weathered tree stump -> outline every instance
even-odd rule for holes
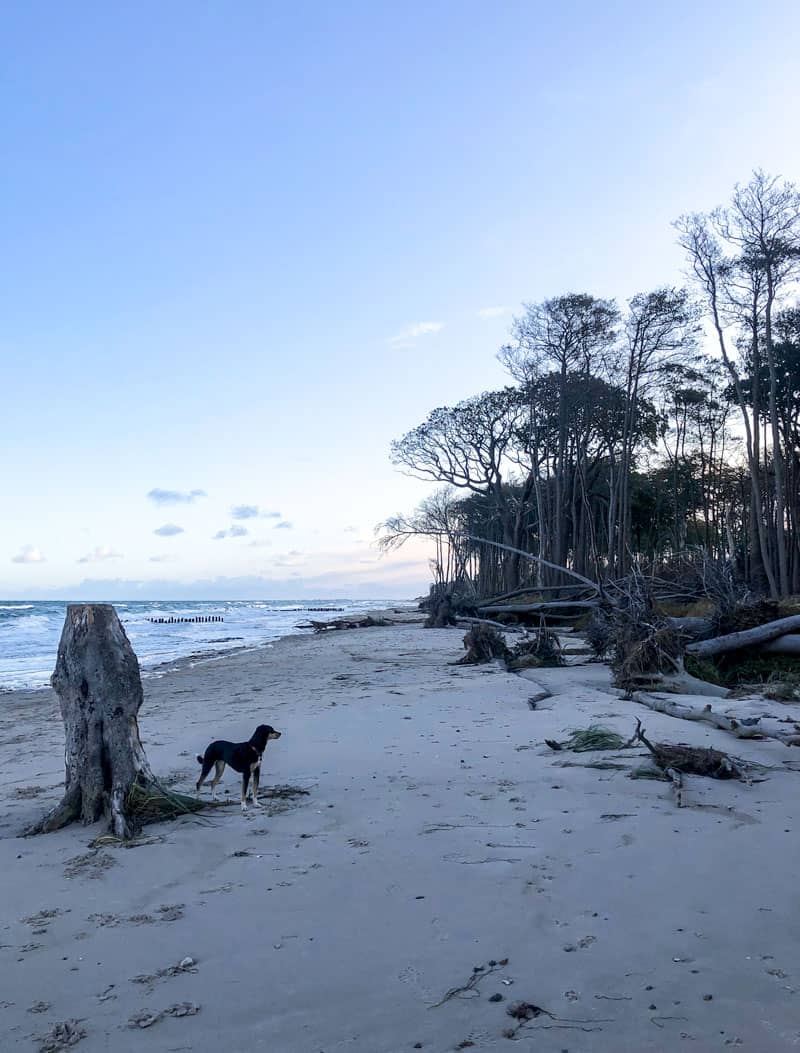
[[[75,820],[91,825],[105,815],[110,821],[111,832],[123,841],[132,837],[143,822],[196,810],[200,805],[192,798],[175,794],[160,785],[152,773],[140,740],[137,719],[143,696],[138,660],[113,606],[106,604],[68,605],[51,683],[58,697],[65,728],[65,792],[61,803],[26,833],[33,834],[55,831]]]

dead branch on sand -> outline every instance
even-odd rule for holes
[[[506,966],[509,961],[508,957],[500,960],[490,960],[487,966],[475,966],[470,977],[465,984],[449,989],[439,1001],[430,1005],[430,1009],[439,1007],[452,998],[468,993],[480,994],[476,989],[478,984],[487,976]]]
[[[731,734],[740,739],[774,739],[788,746],[800,746],[800,735],[796,732],[770,732],[758,726],[759,718],[751,718],[756,722],[745,724],[731,717],[713,710],[708,703],[701,709],[697,709],[644,693],[632,692],[629,696],[632,700],[652,710],[680,719],[707,723]]]
[[[698,775],[718,779],[738,779],[744,781],[749,781],[741,764],[725,753],[709,747],[694,747],[682,744],[652,743],[646,737],[640,721],[637,718],[637,726],[634,738],[645,746],[651,754],[656,765],[670,777],[677,789],[681,788],[681,775],[685,774]]]
[[[353,619],[340,619],[329,621],[322,621],[310,620],[308,624],[312,627],[315,633],[372,627],[385,627],[397,624],[388,619],[375,617],[368,615],[364,617]]]

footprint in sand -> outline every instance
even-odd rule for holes
[[[198,973],[196,960],[190,956],[186,956],[178,963],[158,970],[152,974],[141,974],[131,978],[131,982],[138,984],[145,985],[151,990],[159,980],[170,978],[189,973]]]
[[[54,1024],[46,1034],[39,1036],[38,1041],[40,1042],[39,1053],[59,1053],[76,1045],[88,1034],[79,1020],[69,1019]]]
[[[94,851],[89,853],[77,856],[66,861],[64,872],[64,876],[70,878],[79,877],[93,879],[98,879],[109,869],[118,863],[110,854]]]
[[[87,916],[89,921],[100,927],[115,927],[123,921],[136,925],[151,924],[158,922],[169,922],[181,919],[184,915],[184,904],[176,904],[174,905],[163,905],[158,908],[155,915],[147,913],[135,914],[124,918],[112,913],[98,913]]]
[[[47,923],[62,913],[58,908],[44,909],[31,916],[22,919],[22,923],[32,926],[32,935],[42,935],[48,933]]]
[[[585,949],[592,945],[596,941],[596,937],[592,936],[586,936],[581,939],[575,944],[569,944],[564,946],[563,950],[566,952],[573,952],[578,949]]]
[[[184,1002],[175,1004],[155,1013],[146,1009],[132,1015],[126,1024],[130,1028],[146,1029],[162,1020],[165,1016],[180,1017],[192,1016],[197,1014],[201,1008],[197,1003]]]

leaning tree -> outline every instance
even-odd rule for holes
[[[65,793],[60,803],[28,832],[32,834],[54,831],[78,819],[87,825],[107,816],[113,835],[124,840],[131,838],[143,822],[198,810],[202,804],[191,797],[175,794],[160,784],[151,771],[140,739],[137,716],[144,699],[138,661],[113,605],[105,604],[68,605],[51,683],[57,695],[65,728]]]

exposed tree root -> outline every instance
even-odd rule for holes
[[[646,737],[640,721],[637,718],[637,726],[634,738],[645,746],[651,754],[656,765],[670,778],[677,793],[682,790],[682,775],[687,774],[704,776],[717,779],[738,779],[748,782],[748,778],[741,764],[722,751],[706,747],[694,747],[682,744],[652,743]]]

